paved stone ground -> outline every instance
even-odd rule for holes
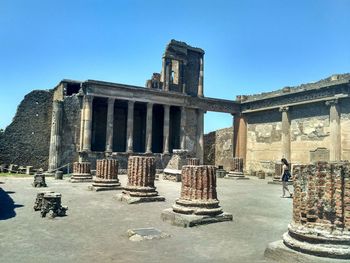
[[[170,207],[179,196],[181,183],[160,180],[155,182],[159,193],[167,198],[165,202],[160,202],[130,205],[117,201],[115,195],[121,191],[92,192],[87,190],[88,183],[69,183],[67,179],[60,182],[48,177],[47,182],[49,187],[38,189],[31,187],[32,178],[22,178],[0,177],[0,211],[0,262],[27,262],[66,262],[83,263],[95,262],[168,262],[194,263],[211,262],[267,262],[263,256],[267,243],[281,239],[291,219],[292,199],[281,197],[281,185],[267,185],[267,180],[259,180],[255,178],[248,180],[236,180],[218,179],[218,196],[224,211],[234,214],[234,222],[225,222],[189,228],[176,227],[161,221],[160,214],[163,209]],[[36,195],[39,190],[52,190],[62,193],[62,204],[69,207],[66,217],[51,219],[41,218],[39,212],[33,212],[33,206]],[[149,240],[138,242],[128,240],[127,229],[154,227],[171,235],[171,238]],[[126,184],[126,175],[120,175],[122,185]],[[11,204],[12,199],[15,205]]]

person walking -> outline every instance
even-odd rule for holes
[[[288,186],[288,181],[290,178],[291,177],[289,164],[287,160],[284,158],[282,158],[281,161],[283,165],[282,168],[281,181],[282,179],[282,187],[283,195],[280,197],[284,198],[287,190],[288,194],[289,192],[289,197],[292,197],[292,193],[289,191]]]

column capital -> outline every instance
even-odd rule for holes
[[[325,101],[325,105],[328,106],[333,106],[337,104],[338,104],[338,99],[331,99],[333,100],[329,100]]]
[[[281,106],[279,109],[280,112],[288,112],[289,110],[289,106]]]
[[[94,96],[90,95],[85,95],[84,97],[84,101],[88,103],[92,103]]]

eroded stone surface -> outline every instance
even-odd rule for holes
[[[146,240],[159,239],[166,238],[170,237],[170,235],[158,229],[154,228],[140,228],[136,229],[129,229],[127,232],[130,241],[141,241]]]

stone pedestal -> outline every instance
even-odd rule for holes
[[[42,203],[44,195],[50,193],[55,193],[52,191],[41,191],[43,192],[38,192],[36,198],[35,202],[33,207],[34,211],[40,211],[42,207]]]
[[[90,190],[98,191],[113,190],[117,190],[121,189],[120,184],[118,177],[118,164],[117,160],[111,159],[100,159],[102,160],[97,160],[96,165],[96,175],[93,181],[92,186],[89,187]]]
[[[293,169],[293,173],[295,177],[294,183],[293,214],[293,219],[291,223],[288,227],[288,231],[283,236],[283,246],[278,246],[282,257],[284,252],[286,254],[290,249],[299,252],[299,255],[308,254],[322,257],[331,258],[350,259],[350,177],[349,175],[350,163],[318,163],[314,165],[294,165]],[[265,254],[269,255],[273,246],[269,245]]]
[[[45,180],[45,175],[41,173],[36,173],[34,176],[34,180],[32,184],[35,187],[47,187]]]
[[[120,201],[126,201],[130,204],[144,202],[161,201],[165,201],[165,197],[159,196],[154,183],[156,172],[155,157],[131,156],[128,161],[128,182],[121,195],[117,196]]]
[[[71,177],[70,182],[74,183],[79,182],[91,182],[93,177],[92,178],[91,171],[91,166],[90,162],[74,162],[73,165],[73,173]]]
[[[173,152],[172,156],[166,167],[163,172],[164,173],[163,178],[165,180],[169,180],[179,182],[181,181],[181,172],[182,166],[187,164],[188,151],[186,150],[174,149]]]
[[[33,166],[26,166],[26,174],[28,175],[32,175],[33,173]]]
[[[230,161],[231,170],[226,174],[225,178],[228,179],[249,179],[248,177],[244,176],[244,172],[243,170],[244,164],[244,160],[243,158],[235,157]]]
[[[68,209],[68,207],[65,207],[61,205],[61,194],[59,193],[49,192],[44,194],[42,198],[41,211],[41,217],[45,217],[48,213],[50,218],[53,218],[57,216],[65,216]]]
[[[164,210],[161,215],[162,219],[171,223],[171,224],[185,227],[189,226],[190,227],[195,225],[211,223],[231,220],[233,219],[231,214],[224,213],[219,205],[219,200],[217,199],[216,184],[215,167],[210,165],[201,165],[197,166],[187,165],[182,167],[182,181],[181,196],[176,201],[172,208]]]

